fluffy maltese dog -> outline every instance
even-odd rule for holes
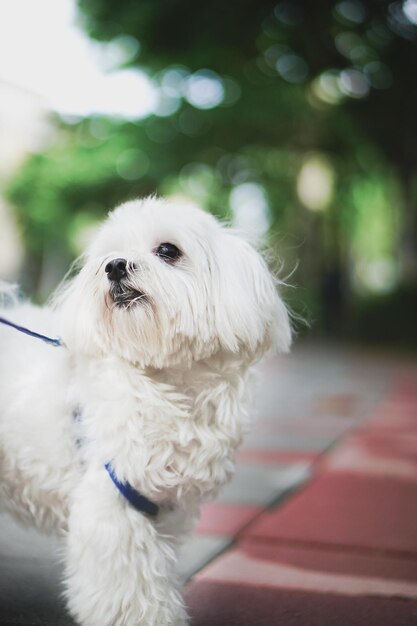
[[[178,548],[197,518],[201,503],[213,497],[234,473],[234,458],[247,422],[246,402],[250,369],[269,349],[289,350],[291,335],[287,311],[277,292],[276,283],[259,253],[238,235],[198,208],[153,198],[126,203],[110,213],[82,259],[82,269],[59,289],[50,307],[40,308],[19,302],[1,311],[1,316],[42,333],[62,336],[62,348],[52,348],[0,324],[0,501],[3,508],[43,529],[63,532],[65,543],[65,585],[68,608],[78,623],[87,626],[179,626],[188,623],[176,567]]]

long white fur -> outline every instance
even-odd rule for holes
[[[62,336],[67,349],[48,347],[9,328],[0,327],[0,506],[48,531],[54,529],[65,533],[66,593],[69,609],[79,624],[86,626],[182,626],[188,622],[176,569],[178,547],[195,522],[201,502],[214,496],[233,474],[235,453],[247,425],[248,378],[252,367],[269,349],[288,351],[292,339],[287,312],[277,292],[276,283],[259,253],[210,215],[193,207],[152,198],[126,203],[110,213],[85,255],[81,271],[57,292],[52,306],[43,308],[16,303],[5,311],[10,319],[51,336]],[[128,276],[131,285],[147,297],[123,309],[112,304],[105,267],[112,258],[125,258],[136,267]],[[102,465],[111,461],[119,480],[126,480],[161,507],[156,521],[134,510],[117,491]],[[168,264],[154,253],[163,242],[174,243],[184,254],[176,264]],[[71,416],[76,406],[82,407],[82,419],[75,423]]]

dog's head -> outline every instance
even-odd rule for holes
[[[187,366],[221,351],[251,361],[273,346],[285,352],[290,346],[291,334],[287,311],[277,292],[274,279],[261,256],[249,244],[218,222],[214,217],[194,207],[151,198],[127,203],[112,211],[87,251],[81,271],[66,287],[57,301],[63,317],[63,338],[71,350],[92,354],[115,354],[141,365],[162,368],[175,365]]]

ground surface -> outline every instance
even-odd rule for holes
[[[391,356],[386,353],[317,346],[296,348],[292,356],[266,363],[257,394],[258,420],[241,453],[236,476],[217,502],[206,506],[197,532],[182,553],[181,568],[185,578],[192,577],[187,589],[187,601],[195,626],[410,626],[417,625],[417,361]],[[60,571],[56,542],[15,526],[8,518],[0,517],[0,622],[1,626],[71,625],[60,598]]]

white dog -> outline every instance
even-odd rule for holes
[[[288,351],[291,335],[287,312],[276,290],[276,282],[259,254],[246,242],[200,209],[154,198],[126,203],[110,213],[85,255],[81,271],[59,290],[51,307],[41,308],[19,303],[0,312],[1,316],[47,335],[60,335],[65,345],[54,349],[0,324],[0,500],[3,507],[44,529],[65,531],[66,595],[69,609],[77,621],[86,626],[178,626],[188,623],[176,567],[178,546],[195,521],[202,501],[212,498],[233,473],[235,453],[245,428],[248,373],[255,362],[271,348]]]

